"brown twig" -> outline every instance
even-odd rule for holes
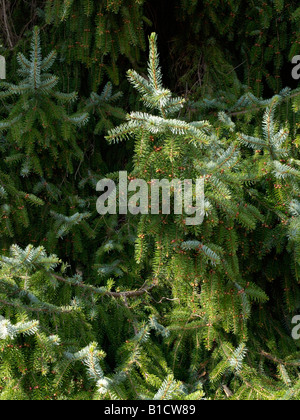
[[[108,296],[116,298],[132,298],[141,296],[146,293],[147,293],[157,286],[155,285],[157,284],[147,285],[146,283],[139,289],[135,291],[115,292],[108,291],[104,291],[100,289],[93,286],[87,285],[83,283],[73,284],[68,280],[60,276],[54,275],[54,276],[58,281],[71,285],[81,288],[85,290],[96,294],[100,294],[104,296]]]
[[[280,364],[284,366],[298,366],[299,368],[300,363],[298,362],[287,362],[277,358],[262,350],[259,353],[260,355],[269,360],[274,362],[275,363]]]
[[[232,117],[233,116],[237,116],[247,114],[251,112],[259,111],[268,106],[263,106],[250,108],[240,111],[229,113],[227,114]],[[297,92],[293,94],[284,98],[284,100],[288,100],[298,96],[300,95],[300,92]]]
[[[20,29],[19,33],[16,32],[13,21],[14,20],[13,15],[15,10],[17,10],[20,6],[21,1],[16,1],[0,0],[0,31],[2,31],[5,38],[8,48],[13,49],[14,47],[22,37],[26,30],[28,30],[35,23],[37,16],[36,9],[37,11],[37,2],[36,0],[28,2],[29,14],[26,24]]]
[[[14,48],[13,47],[13,45],[11,29],[10,25],[8,21],[8,12],[6,6],[6,0],[1,0],[1,12],[4,29],[5,29],[7,42],[10,49]]]

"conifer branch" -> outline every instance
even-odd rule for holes
[[[81,282],[75,282],[69,279],[66,279],[62,277],[57,275],[53,275],[57,280],[66,284],[80,288],[88,292],[93,293],[97,295],[108,296],[118,298],[133,298],[142,296],[144,294],[148,293],[155,288],[157,284],[148,285],[145,283],[140,289],[133,291],[117,292],[113,292],[105,290],[105,288],[98,288],[85,284]]]

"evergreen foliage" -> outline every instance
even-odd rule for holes
[[[109,369],[104,360],[106,355],[92,340],[99,336],[95,332],[96,320],[105,310],[106,302],[99,298],[111,295],[108,288],[97,288],[83,283],[82,278],[78,275],[72,278],[62,277],[55,273],[55,268],[62,263],[57,257],[47,255],[43,247],[35,248],[29,245],[25,250],[13,245],[9,257],[1,257],[0,307],[5,315],[0,318],[1,361],[0,398],[6,400],[40,399],[44,400],[87,399],[152,399],[156,400],[171,399],[203,398],[202,387],[200,383],[189,388],[175,379],[166,364],[162,362],[159,348],[150,343],[152,330],[163,336],[168,333],[152,316],[146,324],[136,325],[136,335],[119,350],[122,358],[116,371],[107,377],[103,371]],[[65,270],[67,266],[61,265],[61,271]],[[60,334],[50,334],[55,331]]]
[[[120,75],[117,63],[119,56],[123,55],[133,63],[139,62],[139,53],[144,50],[146,46],[144,36],[144,25],[149,22],[143,14],[143,0],[132,0],[124,2],[112,0],[101,2],[90,0],[79,1],[75,0],[70,1],[64,0],[54,1],[46,0],[45,15],[46,22],[57,27],[56,38],[59,43],[64,62],[69,64],[75,61],[84,64],[89,70],[92,90],[97,89],[102,82],[105,76],[115,83],[119,85]]]
[[[299,52],[299,6],[296,1],[277,0],[273,2],[174,0],[173,10],[157,0],[94,1],[90,0],[47,0],[29,8],[19,0],[0,8],[1,52],[7,58],[9,78],[0,84],[0,400],[197,400],[208,399],[257,400],[299,400],[299,340],[292,339],[293,318],[300,310],[300,223],[299,90],[290,78],[290,59]],[[99,215],[96,210],[98,180],[109,178],[118,183],[119,170],[127,170],[128,180],[143,179],[149,186],[149,214],[152,209],[151,190],[152,181],[172,180],[171,206],[176,202],[174,183],[186,180],[204,180],[205,190],[204,219],[202,224],[187,224],[188,208],[184,213],[156,214]],[[145,59],[148,31],[152,25],[158,33],[149,35],[149,59]]]
[[[260,138],[236,133],[235,125],[225,113],[220,114],[221,126],[213,127],[207,121],[187,122],[168,116],[183,106],[181,98],[172,98],[171,92],[162,87],[155,34],[150,37],[150,53],[147,79],[142,78],[135,72],[128,72],[129,79],[142,95],[142,100],[152,113],[133,112],[128,115],[128,122],[110,132],[108,141],[119,141],[134,135],[136,145],[132,177],[142,178],[148,181],[158,178],[183,179],[205,178],[205,205],[206,219],[201,226],[187,227],[182,216],[141,216],[136,247],[136,258],[138,263],[142,263],[152,249],[153,275],[159,286],[169,288],[169,298],[176,301],[166,317],[171,333],[167,340],[175,372],[182,375],[181,365],[188,363],[195,376],[206,351],[211,351],[209,381],[212,389],[222,389],[222,381],[238,390],[237,395],[249,399],[275,399],[285,394],[292,385],[293,380],[286,381],[282,373],[275,379],[266,363],[262,364],[261,355],[266,354],[263,330],[272,330],[273,340],[278,340],[278,328],[287,340],[286,345],[278,345],[278,352],[289,347],[288,358],[294,350],[296,359],[297,347],[284,331],[285,325],[280,326],[280,318],[270,318],[270,314],[275,296],[268,296],[267,282],[275,282],[281,276],[288,281],[283,291],[289,305],[285,309],[286,320],[298,310],[297,274],[299,262],[293,249],[297,242],[292,242],[288,227],[296,222],[287,209],[296,203],[299,194],[297,165],[291,155],[289,131],[287,127],[279,128],[275,121],[276,108],[285,96],[276,96],[270,101],[264,115]],[[276,247],[276,260],[286,260],[284,267],[274,266],[273,259],[268,257]],[[260,330],[254,333],[255,326],[261,317]],[[243,149],[243,145],[255,150],[253,154]],[[284,360],[284,350],[278,359]],[[260,243],[260,250],[255,249],[256,243]],[[278,368],[285,367],[288,362],[284,362]],[[291,369],[295,373],[296,362]],[[190,353],[187,349],[198,349]],[[266,388],[262,393],[261,384]],[[278,380],[284,381],[280,386]]]

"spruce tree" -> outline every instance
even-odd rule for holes
[[[219,115],[222,124],[215,128],[206,121],[188,122],[170,117],[183,106],[183,99],[172,97],[171,92],[163,87],[155,34],[150,37],[150,53],[147,80],[133,71],[128,72],[128,79],[142,95],[142,100],[151,113],[133,112],[128,115],[128,122],[110,132],[109,141],[121,141],[133,135],[136,144],[133,170],[131,176],[148,180],[167,178],[174,179],[205,178],[205,222],[199,227],[187,227],[182,216],[162,215],[140,216],[136,249],[136,260],[141,264],[152,255],[152,275],[160,288],[169,290],[170,305],[165,320],[171,333],[167,340],[175,375],[184,375],[182,367],[189,365],[189,374],[195,377],[203,361],[209,358],[208,385],[217,395],[232,387],[237,398],[272,399],[291,394],[292,382],[297,390],[297,362],[287,369],[291,357],[297,357],[297,345],[285,331],[286,326],[280,322],[279,312],[270,318],[271,307],[279,292],[276,280],[284,279],[284,294],[289,304],[288,308],[277,301],[286,315],[286,322],[298,310],[297,274],[294,281],[292,272],[297,273],[298,260],[292,250],[297,248],[296,236],[289,233],[290,222],[294,227],[297,212],[298,178],[297,161],[292,158],[288,127],[279,128],[275,121],[275,109],[285,96],[274,96],[265,112],[260,138],[238,133],[232,120],[224,112]],[[282,337],[275,356],[267,356],[271,348],[266,349],[265,330],[269,333],[268,342],[278,341],[278,328]],[[274,380],[270,360],[276,365],[279,373]],[[267,282],[275,282],[275,293],[267,286]],[[282,259],[286,261],[282,269],[277,265]],[[243,145],[250,147],[254,152],[245,150]]]
[[[39,29],[35,28],[32,39],[30,57],[26,58],[21,52],[18,56],[19,71],[22,81],[17,84],[2,82],[1,98],[6,102],[5,117],[0,123],[0,129],[3,134],[1,149],[5,157],[1,173],[2,233],[8,250],[12,238],[22,244],[33,243],[43,243],[51,252],[57,245],[59,240],[69,234],[77,236],[76,241],[70,241],[69,252],[79,253],[82,249],[82,235],[92,238],[95,234],[86,221],[90,215],[87,209],[86,200],[80,199],[77,193],[79,188],[76,176],[84,161],[88,145],[78,141],[80,135],[85,137],[82,127],[86,125],[89,117],[89,111],[98,113],[102,105],[101,115],[98,119],[98,132],[101,124],[105,127],[108,112],[117,112],[107,102],[116,99],[108,97],[109,85],[100,97],[95,99],[94,109],[90,104],[81,104],[81,110],[74,112],[74,104],[77,99],[77,92],[64,93],[57,90],[58,78],[49,72],[58,54],[53,50],[43,59],[41,51]],[[39,229],[31,230],[35,220],[39,220]],[[105,111],[103,104],[106,100],[109,108]],[[76,243],[74,251],[73,243]]]
[[[8,64],[11,69],[18,63],[19,71],[1,85],[0,96],[0,237],[0,400],[33,400],[153,400],[170,399],[299,400],[299,341],[292,338],[293,320],[300,308],[299,267],[299,90],[284,89],[286,61],[297,53],[299,12],[296,2],[277,1],[271,4],[234,1],[227,3],[182,1],[168,14],[171,24],[160,33],[161,58],[158,52],[158,37],[154,32],[149,39],[149,58],[147,63],[142,61],[149,16],[157,27],[164,3],[155,10],[147,1],[59,1],[36,2],[41,7],[33,17],[29,11],[22,16],[11,4],[11,14],[22,26],[30,13],[32,21],[43,21],[43,30],[34,27],[29,56],[22,52]],[[193,225],[187,223],[188,214],[151,212],[151,183],[165,181],[204,180],[204,223]],[[149,185],[148,214],[98,215],[96,209],[98,181],[104,178],[118,180],[120,170],[128,172],[128,181],[142,179]],[[2,52],[12,58],[17,51],[28,50],[29,30],[22,39],[14,38],[15,50]],[[177,31],[174,36],[171,20],[182,27],[197,46],[191,46]],[[46,41],[56,48],[44,57],[40,43]],[[123,74],[129,60],[134,69],[128,72],[127,83]],[[125,92],[116,92],[112,85],[120,83]],[[176,87],[176,94],[165,87],[165,81]],[[171,206],[176,202],[175,190],[171,190]],[[266,100],[266,91],[277,94]],[[242,29],[240,19],[248,19]],[[176,56],[173,66],[169,58]]]

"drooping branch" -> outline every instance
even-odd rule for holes
[[[141,296],[146,293],[147,293],[157,286],[155,284],[149,285],[144,284],[141,288],[135,291],[119,292],[106,292],[106,295],[109,296],[118,298],[121,297],[128,298],[132,298]]]
[[[16,44],[22,37],[25,31],[29,28],[33,26],[37,18],[38,1],[36,0],[29,2],[27,7],[26,5],[26,17],[27,15],[26,24],[22,27],[21,25],[20,30],[16,31],[13,21],[14,21],[14,13],[20,11],[22,6],[21,1],[0,0],[0,33],[2,32],[5,41],[9,49],[13,49]],[[29,9],[29,13],[27,14],[28,9]]]
[[[5,0],[1,0],[1,7],[0,11],[1,15],[2,26],[6,36],[7,43],[10,49],[13,48],[13,31],[9,22],[8,13],[9,4],[6,3],[9,3]]]
[[[97,288],[93,286],[84,284],[85,283],[79,283],[73,282],[60,276],[54,275],[55,279],[68,285],[78,287],[86,291],[96,294],[104,296],[108,296],[116,298],[133,298],[141,296],[149,292],[157,286],[154,282],[152,285],[148,285],[145,283],[140,289],[133,291],[117,292],[113,292],[105,290],[105,288]]]

